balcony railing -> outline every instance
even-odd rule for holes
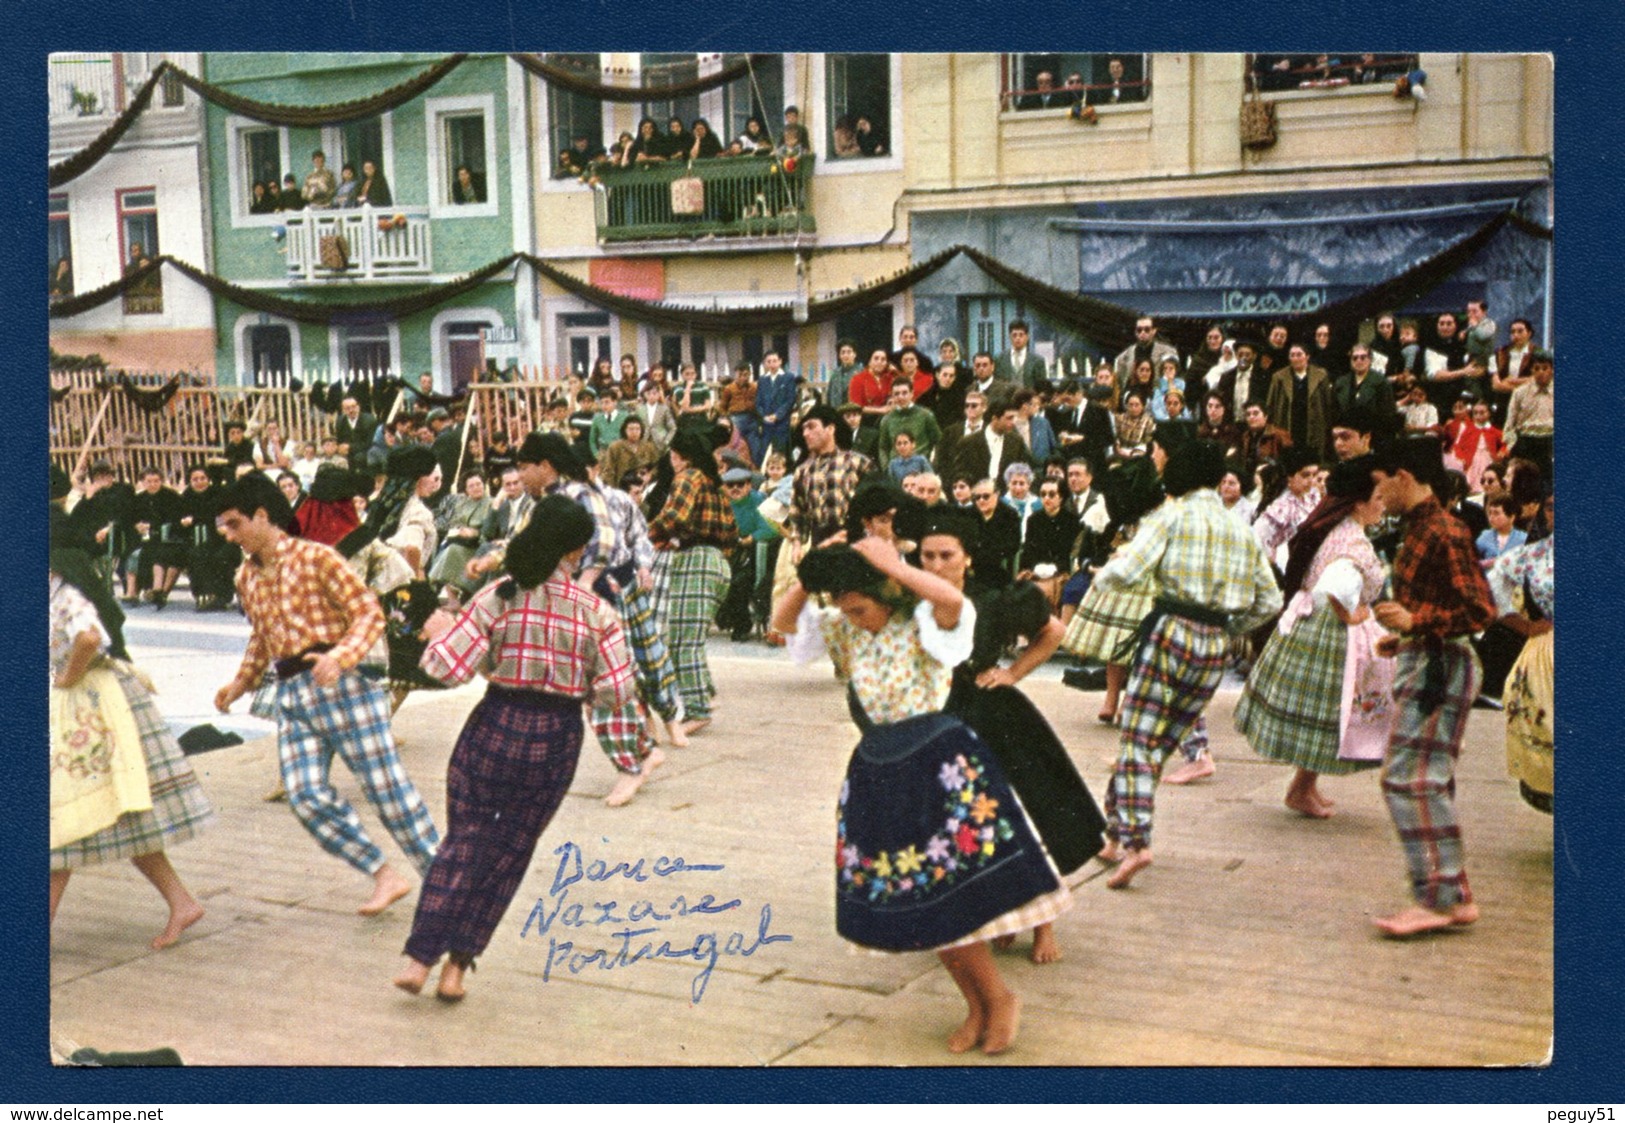
[[[422,277],[432,273],[431,236],[426,206],[375,208],[365,206],[355,209],[309,210],[285,215],[287,276],[292,279],[311,282]]]
[[[600,171],[596,202],[596,222],[599,240],[609,242],[678,238],[774,236],[816,232],[811,206],[812,156],[797,157],[792,171],[766,157],[713,158],[687,163],[676,162]],[[704,183],[704,213],[689,215],[674,214],[672,203],[672,182],[692,175]]]

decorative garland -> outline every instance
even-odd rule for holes
[[[155,74],[167,67],[174,72],[182,83],[209,101],[231,112],[270,124],[297,127],[313,127],[342,124],[374,116],[410,101],[435,85],[467,58],[467,53],[456,53],[433,64],[421,74],[368,97],[345,102],[313,106],[291,106],[259,101],[234,94],[221,87],[205,81],[167,62],[162,63]]]
[[[144,413],[153,414],[162,411],[174,397],[181,385],[182,380],[179,374],[171,376],[161,387],[150,389],[143,388],[134,383],[127,374],[121,371],[116,375],[116,382],[130,401]]]
[[[514,53],[509,56],[528,72],[557,88],[603,101],[622,103],[633,103],[686,96],[722,87],[746,75],[753,63],[763,60],[768,56],[756,55],[724,68],[718,73],[682,83],[630,87],[609,85],[581,77],[567,69],[548,62],[541,56],[531,53]]]
[[[477,287],[520,260],[556,285],[602,309],[657,327],[704,334],[777,333],[823,322],[885,302],[939,271],[962,253],[992,279],[1051,320],[1066,324],[1103,346],[1127,346],[1140,311],[1112,302],[1062,289],[1016,271],[971,246],[955,245],[912,267],[829,299],[809,303],[805,318],[797,319],[790,304],[730,309],[689,308],[623,296],[586,282],[529,253],[513,253],[454,281],[383,301],[320,303],[246,289],[165,254],[94,292],[54,302],[49,308],[52,318],[76,315],[107,302],[140,283],[166,262],[216,295],[250,309],[306,323],[327,324],[377,316],[401,318],[433,308]],[[1364,319],[1387,307],[1401,306],[1436,286],[1506,226],[1540,237],[1542,228],[1505,210],[1476,231],[1385,282],[1313,312],[1314,319]],[[1158,330],[1184,349],[1197,347],[1214,318],[1161,316]],[[389,402],[406,385],[392,376],[377,383],[357,382],[350,389],[378,404],[382,387],[390,393]],[[337,412],[337,384],[310,387],[311,403],[328,414]],[[439,406],[456,400],[433,395],[424,398]],[[1290,325],[1310,318],[1310,313],[1285,318]]]
[[[159,80],[168,65],[167,61],[159,64],[140,88],[126,109],[98,136],[89,145],[50,168],[48,172],[48,187],[57,188],[77,178],[96,164],[111,150],[147,107]]]

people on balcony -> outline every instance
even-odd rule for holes
[[[278,209],[279,193],[274,179],[267,182],[256,182],[252,185],[249,214],[262,214],[273,213]]]
[[[609,151],[606,156],[607,161],[615,167],[631,167],[635,161],[634,151],[636,143],[636,139],[632,133],[622,130],[615,144]]]
[[[759,116],[751,115],[746,121],[738,141],[745,155],[770,155],[774,147],[772,136],[768,131],[763,120]]]
[[[282,212],[303,210],[306,204],[294,174],[290,172],[284,176],[282,187],[278,195],[275,210]]]
[[[639,123],[637,136],[631,148],[631,163],[638,164],[660,162],[666,158],[666,140],[659,132],[657,123],[651,118],[645,117]]]
[[[674,114],[668,120],[662,153],[667,159],[685,159],[693,141],[681,118]]]
[[[589,134],[583,132],[573,135],[570,146],[560,151],[556,178],[566,178],[580,176],[587,173],[592,164],[605,158],[605,153],[602,147],[594,142]]]
[[[374,161],[370,159],[363,159],[361,180],[354,194],[355,205],[388,206],[392,204],[392,195],[386,179]]]
[[[347,208],[356,206],[356,194],[359,184],[354,165],[350,163],[344,163],[341,167],[339,182],[331,204],[335,208]]]
[[[801,126],[787,123],[783,135],[783,139],[775,151],[778,157],[783,160],[811,155],[811,149],[807,142],[806,135]]]
[[[457,166],[453,185],[452,200],[454,204],[484,203],[487,199],[483,176],[476,176],[468,164]]]
[[[312,168],[305,178],[302,192],[306,205],[312,208],[324,208],[331,205],[337,190],[337,181],[331,170],[326,167],[324,151],[317,149],[312,154]]]
[[[692,125],[690,133],[692,141],[686,153],[688,159],[713,158],[722,155],[722,144],[712,131],[708,121],[703,118],[697,118]]]
[[[1131,81],[1127,78],[1125,64],[1121,58],[1114,57],[1108,60],[1108,81],[1089,90],[1088,103],[1092,105],[1113,105],[1123,103],[1146,101],[1146,91],[1144,83],[1137,80]]]

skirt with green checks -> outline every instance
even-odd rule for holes
[[[1107,591],[1092,583],[1069,623],[1061,645],[1063,649],[1081,658],[1107,663],[1131,664],[1133,652],[1125,647],[1132,641],[1145,617],[1152,611],[1157,585],[1155,577],[1149,577],[1129,589]]]
[[[1236,724],[1260,756],[1315,772],[1336,775],[1377,767],[1380,761],[1355,761],[1339,759],[1340,719],[1348,629],[1328,605],[1322,604],[1284,635],[1275,630],[1249,676],[1235,711]]]
[[[152,810],[126,813],[105,829],[50,852],[50,870],[66,870],[147,855],[193,837],[214,820],[214,812],[185,756],[164,722],[146,686],[122,663],[109,664],[125,693],[139,733],[146,764],[152,804]]]

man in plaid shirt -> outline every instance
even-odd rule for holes
[[[1381,641],[1379,654],[1397,654],[1394,694],[1398,709],[1383,766],[1382,787],[1406,857],[1415,903],[1411,908],[1373,921],[1386,936],[1405,937],[1475,922],[1479,915],[1464,871],[1462,842],[1454,808],[1454,773],[1472,703],[1478,694],[1481,671],[1470,639],[1498,616],[1468,528],[1444,509],[1435,493],[1447,484],[1438,442],[1429,437],[1395,442],[1379,456],[1375,492],[1389,513],[1404,516],[1405,534],[1392,571],[1393,598],[1373,606],[1377,622],[1398,635]]]
[[[840,447],[836,438],[843,424],[835,410],[821,405],[808,411],[800,425],[810,458],[795,471],[790,509],[786,525],[799,541],[802,552],[844,528],[850,499],[859,481],[874,468],[874,462],[863,454]]]
[[[389,863],[369,837],[354,808],[331,785],[328,772],[337,752],[354,774],[388,830],[423,874],[431,866],[440,838],[427,808],[398,757],[391,732],[389,698],[381,685],[357,672],[357,665],[385,628],[384,615],[377,599],[333,548],[287,534],[292,512],[279,489],[258,472],[238,480],[225,491],[216,525],[226,540],[241,547],[246,557],[236,576],[237,593],[254,630],[236,677],[217,692],[214,704],[223,713],[269,671],[276,675],[279,762],[290,808],[319,844],[374,879],[374,893],[357,911],[374,916],[411,891],[411,883]]]
[[[1108,881],[1109,888],[1125,888],[1139,871],[1153,862],[1150,847],[1154,791],[1163,763],[1192,728],[1222,679],[1230,634],[1245,634],[1281,610],[1283,600],[1267,558],[1250,530],[1229,514],[1215,490],[1225,471],[1224,451],[1215,441],[1191,440],[1169,456],[1159,442],[1151,451],[1170,499],[1142,521],[1136,534],[1097,575],[1094,582],[1107,590],[1129,589],[1154,570],[1161,592],[1140,634],[1121,709],[1120,753],[1105,804],[1109,843],[1099,857],[1119,867]]]

